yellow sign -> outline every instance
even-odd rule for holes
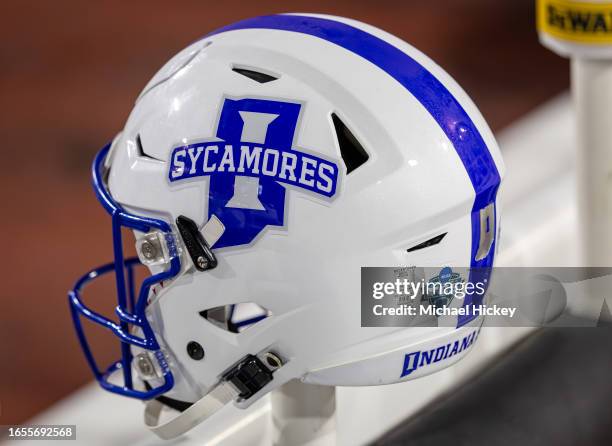
[[[536,7],[536,19],[538,31],[559,39],[582,44],[612,44],[612,1],[599,3],[564,0],[537,0]]]

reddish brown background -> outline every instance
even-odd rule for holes
[[[111,258],[110,223],[90,191],[88,171],[93,154],[122,127],[135,98],[151,76],[172,54],[212,29],[251,16],[284,11],[321,12],[342,15],[366,21],[397,35],[429,54],[454,76],[478,104],[494,130],[498,130],[568,86],[568,63],[539,46],[534,28],[532,0],[353,1],[205,1],[179,2],[7,1],[0,4],[0,187],[2,202],[0,269],[3,273],[0,295],[0,424],[20,423],[91,379],[75,339],[69,318],[66,293],[76,276],[88,268]]]

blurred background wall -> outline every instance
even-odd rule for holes
[[[568,86],[568,63],[539,46],[534,26],[533,0],[413,0],[255,1],[84,1],[2,1],[0,8],[0,187],[2,197],[0,317],[0,424],[19,424],[91,379],[73,333],[65,294],[79,274],[112,258],[109,220],[95,199],[89,185],[89,167],[94,153],[120,130],[140,90],[163,63],[184,46],[213,29],[250,16],[281,12],[317,12],[342,15],[371,23],[401,37],[429,55],[447,70],[470,94],[494,130],[499,130]]]

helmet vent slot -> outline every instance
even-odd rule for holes
[[[279,78],[272,75],[250,69],[237,67],[233,67],[231,70],[241,75],[251,79],[259,83],[267,83],[278,79]]]
[[[271,316],[271,312],[254,303],[241,303],[210,308],[199,312],[199,315],[214,325],[222,329],[235,333],[239,333]]]
[[[348,128],[336,114],[332,113],[332,119],[338,143],[342,158],[347,170],[347,174],[349,174],[367,161],[369,157],[362,145]]]
[[[140,134],[139,133],[136,137],[136,152],[137,156],[141,158],[145,158],[156,161],[165,162],[148,154],[144,151],[142,143]]]
[[[407,249],[407,252],[412,252],[439,244],[447,234],[448,233],[443,233],[427,240],[419,244]]]

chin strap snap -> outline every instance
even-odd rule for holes
[[[205,420],[218,411],[235,398],[248,399],[268,384],[273,378],[273,372],[257,356],[247,355],[242,360],[227,371],[223,376],[221,382],[202,398],[180,413],[166,422],[160,423],[162,411],[165,406],[162,401],[151,400],[146,403],[145,412],[145,423],[149,429],[162,439],[170,439],[175,438],[191,429]],[[275,357],[277,362],[277,368],[282,364],[280,359],[268,351],[268,364]]]
[[[162,411],[166,406],[159,401],[155,400],[147,401],[144,415],[145,423],[149,429],[159,437],[166,440],[175,438],[188,431],[208,418],[238,396],[238,392],[227,383],[222,382],[202,398],[193,404],[188,408],[174,417],[164,422],[160,423]]]

